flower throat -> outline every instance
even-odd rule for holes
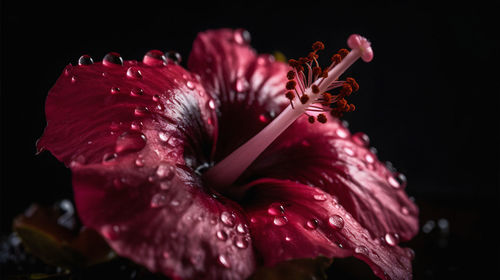
[[[291,104],[262,130],[210,169],[204,175],[204,180],[218,191],[223,193],[242,194],[242,190],[236,192],[230,187],[253,161],[284,131],[298,118],[304,115],[311,124],[317,121],[321,123],[327,123],[326,111],[335,117],[341,117],[344,112],[350,112],[355,110],[355,105],[347,103],[346,98],[353,92],[358,90],[359,86],[353,78],[348,78],[344,81],[337,80],[354,62],[360,58],[366,62],[373,60],[373,52],[367,39],[355,33],[348,38],[347,43],[351,50],[343,49],[331,57],[331,65],[324,69],[321,68],[317,60],[319,56],[318,52],[324,49],[324,43],[317,42],[312,45],[312,51],[305,57],[289,60],[289,65],[293,68],[287,74],[288,81],[285,86],[286,90],[285,96]],[[340,89],[338,94],[333,94],[328,92],[338,88]]]

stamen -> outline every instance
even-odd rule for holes
[[[261,131],[204,174],[205,181],[220,192],[232,195],[237,198],[242,196],[246,190],[231,187],[231,185],[256,158],[285,130],[298,118],[304,114],[308,117],[308,122],[314,123],[316,119],[321,123],[327,123],[326,114],[319,113],[316,117],[307,113],[307,111],[324,112],[330,112],[331,116],[340,117],[345,112],[355,111],[355,105],[346,103],[345,97],[358,90],[359,86],[353,78],[347,78],[345,82],[337,80],[357,59],[361,58],[366,62],[373,60],[373,53],[369,41],[360,35],[354,34],[348,38],[347,43],[351,50],[341,49],[336,55],[332,56],[332,64],[323,71],[317,64],[313,69],[310,65],[313,61],[317,63],[317,51],[324,49],[324,44],[320,42],[313,43],[313,52],[308,57],[303,57],[298,60],[290,59],[289,64],[294,70],[287,73],[288,81],[285,86],[287,90],[285,96],[290,100],[290,105]],[[336,95],[325,92],[340,87],[340,92]],[[308,69],[308,79],[305,81],[304,64]],[[296,94],[300,98],[298,103],[295,98]],[[317,73],[312,79],[313,72]]]

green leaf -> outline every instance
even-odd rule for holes
[[[316,280],[327,279],[326,270],[331,264],[333,260],[325,257],[320,256],[314,259],[296,259],[282,262],[273,267],[261,267],[247,280]]]
[[[55,208],[43,207],[35,204],[28,209],[25,214],[20,215],[14,219],[13,229],[21,239],[26,250],[48,264],[68,268],[79,268],[110,260],[115,255],[107,244],[98,233],[91,229],[84,227],[78,229],[72,230],[59,224],[58,219],[62,216]]]

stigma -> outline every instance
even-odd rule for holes
[[[231,186],[252,162],[284,131],[297,119],[305,115],[310,123],[327,123],[326,112],[335,117],[340,117],[343,113],[354,111],[356,107],[345,99],[360,88],[354,78],[338,79],[352,64],[360,58],[366,62],[373,60],[373,53],[370,42],[365,38],[354,33],[347,39],[347,44],[351,50],[341,49],[331,57],[331,64],[323,70],[318,63],[319,52],[325,49],[323,42],[317,42],[312,45],[312,51],[305,57],[288,61],[291,69],[287,74],[287,82],[283,85],[286,90],[285,95],[291,104],[262,130],[241,146],[211,168],[203,175],[205,182],[218,191],[234,198],[242,197],[245,191]]]
[[[359,89],[359,85],[354,78],[349,77],[344,80],[338,80],[339,74],[343,73],[354,61],[360,57],[364,60],[368,62],[373,58],[373,52],[369,42],[363,37],[354,33],[348,40],[348,44],[353,50],[354,54],[345,48],[341,49],[330,58],[331,64],[325,68],[321,68],[318,62],[319,52],[325,49],[324,43],[317,41],[312,46],[312,51],[307,56],[289,60],[289,64],[292,69],[287,74],[288,81],[285,86],[286,90],[285,97],[290,101],[290,108],[300,110],[307,118],[310,123],[317,121],[320,123],[327,123],[326,112],[332,116],[338,118],[342,117],[345,112],[352,112],[356,108],[354,104],[349,104],[346,98]]]

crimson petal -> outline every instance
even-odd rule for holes
[[[109,54],[105,62],[78,66],[68,66],[49,93],[46,103],[47,125],[44,134],[38,143],[39,150],[47,149],[72,169],[75,199],[79,214],[84,224],[99,231],[118,254],[127,257],[153,270],[175,277],[215,279],[239,279],[248,277],[254,269],[254,259],[245,219],[237,205],[221,198],[214,198],[210,191],[203,188],[195,168],[208,162],[212,148],[215,118],[211,99],[195,77],[176,64],[150,63],[150,58],[143,63],[116,59],[117,54]]]
[[[255,245],[266,265],[273,265],[284,260],[322,255],[329,257],[343,257],[354,256],[368,263],[376,275],[384,279],[411,279],[411,259],[414,253],[409,249],[400,248],[388,238],[388,242],[375,238],[371,238],[370,233],[350,215],[348,211],[338,203],[338,199],[317,188],[290,181],[273,179],[261,179],[252,183],[251,196],[246,209],[251,220],[251,230]]]
[[[286,74],[289,69],[288,65],[274,61],[274,56],[263,54],[258,55],[249,45],[249,35],[247,31],[240,29],[235,30],[227,29],[205,31],[198,35],[194,42],[192,51],[189,58],[188,65],[189,69],[201,76],[203,87],[217,100],[218,116],[218,130],[217,149],[215,158],[218,162],[258,132],[283,110],[287,100],[284,96],[284,85],[287,81]]]
[[[372,237],[383,237],[387,234],[397,234],[402,241],[411,239],[418,231],[418,208],[407,196],[402,185],[395,179],[397,175],[388,170],[369,149],[360,134],[350,135],[349,131],[337,120],[332,120],[325,124],[309,124],[305,117],[297,121],[278,138],[273,145],[266,150],[247,171],[247,180],[254,178],[272,178],[293,180],[322,189],[326,192],[337,197],[340,203],[364,228],[368,229]]]

